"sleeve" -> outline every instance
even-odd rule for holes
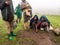
[[[2,10],[8,5],[4,2],[6,1],[4,1],[0,3],[0,9]]]
[[[39,21],[36,26],[38,27],[41,23],[41,21]]]

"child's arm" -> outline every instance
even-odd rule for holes
[[[38,30],[38,26],[42,23],[39,21],[36,25],[36,33]]]

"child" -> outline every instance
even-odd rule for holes
[[[7,30],[8,38],[11,40],[14,38],[12,37],[17,35],[13,33],[13,31],[12,24],[14,23],[12,23],[14,19],[14,12],[13,7],[12,0],[1,0],[3,1],[0,0],[1,1],[0,4],[1,2],[0,7],[1,11],[3,20],[5,21],[7,26]]]
[[[36,14],[30,21],[30,28],[32,28],[36,30],[36,27],[35,27],[38,21],[38,16]]]
[[[37,23],[36,28],[36,33],[38,31],[37,28],[39,28],[41,30],[43,27],[45,31],[46,30],[48,33],[48,28],[50,27],[50,23],[46,16],[42,15],[44,16],[41,16],[40,21]]]
[[[29,23],[32,13],[31,11],[32,9],[30,5],[26,0],[22,0],[21,7],[22,11],[23,11],[24,23],[24,29],[27,29],[29,27]]]
[[[22,17],[22,11],[20,7],[20,5],[19,3],[15,10],[16,11],[15,14],[17,15],[17,19],[16,22],[19,23]]]

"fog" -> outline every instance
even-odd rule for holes
[[[60,0],[27,0],[30,4],[32,8],[34,14],[38,13],[45,14],[53,14],[60,15]],[[12,0],[13,2],[14,10],[18,4],[18,3],[21,4],[21,0]]]

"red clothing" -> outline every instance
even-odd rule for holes
[[[41,25],[41,22],[39,21],[36,26],[39,27],[37,26]]]

